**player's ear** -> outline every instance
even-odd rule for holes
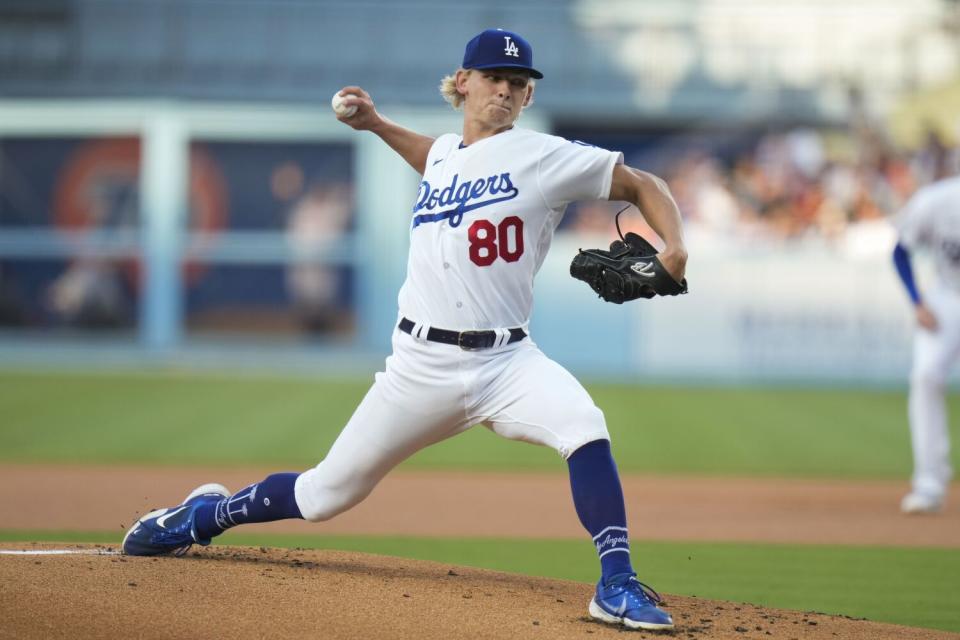
[[[526,90],[526,94],[523,102],[522,107],[525,108],[529,106],[533,103],[534,90],[535,84],[531,81],[528,85]]]
[[[458,69],[455,78],[455,86],[457,91],[462,95],[466,96],[468,92],[466,87],[467,81],[472,70],[466,69]]]

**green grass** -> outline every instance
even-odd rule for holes
[[[764,605],[779,608],[847,615],[906,625],[960,631],[960,611],[955,602],[960,585],[960,553],[951,549],[930,549],[716,543],[633,542],[633,556],[641,578],[663,592]],[[589,541],[509,539],[442,539],[354,536],[249,535],[231,531],[222,540],[225,544],[338,549],[421,559],[586,582],[596,580],[596,562]],[[122,534],[88,533],[0,531],[0,540],[118,542]]]
[[[225,465],[254,464],[304,468],[319,462],[367,390],[369,381],[168,373],[77,374],[0,372],[0,461]],[[626,472],[842,477],[907,477],[911,468],[904,391],[721,388],[675,388],[617,385],[587,385],[592,395],[606,414],[620,468]],[[562,461],[551,451],[503,440],[481,427],[423,451],[406,463],[408,467],[486,470],[563,470]],[[960,396],[951,396],[951,409],[960,412]],[[960,447],[954,447],[954,464],[960,469]],[[953,438],[960,439],[956,425]]]

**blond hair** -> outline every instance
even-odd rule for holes
[[[456,84],[456,76],[459,71],[464,71],[469,74],[472,71],[460,68],[453,73],[442,78],[439,87],[440,95],[456,110],[462,109],[464,97],[457,89]]]
[[[439,91],[443,98],[456,110],[462,109],[465,98],[458,90],[456,84],[457,73],[463,71],[468,74],[473,70],[461,68],[453,73],[444,77],[439,84]],[[533,87],[535,83],[534,79],[530,77],[528,86]],[[530,101],[523,108],[532,104],[533,100],[532,95]]]

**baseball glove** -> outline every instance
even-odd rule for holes
[[[573,277],[586,282],[605,301],[618,304],[639,298],[651,298],[658,296],[686,294],[688,290],[686,278],[677,282],[658,259],[656,248],[635,233],[629,232],[624,236],[621,232],[621,239],[611,243],[609,251],[598,249],[580,250],[571,263],[570,272]]]

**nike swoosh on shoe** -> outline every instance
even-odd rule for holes
[[[182,506],[178,508],[158,518],[157,518],[156,522],[159,527],[166,529],[165,522],[166,520],[175,515],[188,508],[187,506]]]

